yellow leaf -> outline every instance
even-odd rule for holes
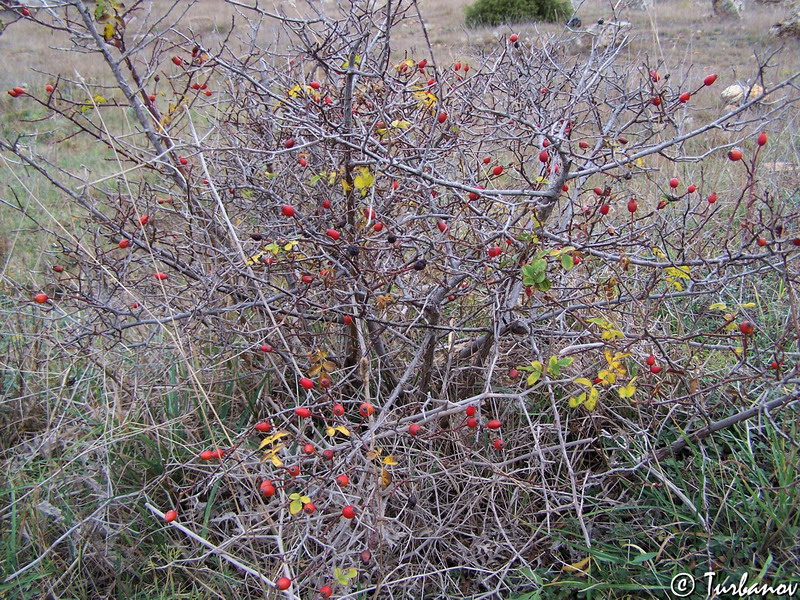
[[[272,453],[269,457],[272,463],[276,468],[280,468],[284,465],[283,461],[278,457],[276,453]]]
[[[428,91],[421,90],[419,91],[415,91],[413,94],[421,108],[432,108],[438,101],[437,96],[432,93]]]
[[[395,120],[390,124],[395,128],[404,129],[408,129],[411,125],[410,121],[404,120]]]
[[[381,473],[381,484],[383,488],[387,488],[392,482],[392,476],[390,472],[386,468],[382,468]]]
[[[104,25],[103,30],[103,37],[106,42],[110,41],[114,36],[115,31],[115,27],[113,23],[109,22]]]
[[[348,192],[352,190],[352,188],[345,179],[342,179],[341,182],[342,187],[345,192]]]
[[[636,377],[634,377],[628,384],[619,388],[618,392],[620,399],[625,399],[633,397],[636,391],[636,388],[634,384]]]
[[[586,400],[585,404],[585,408],[590,411],[594,410],[598,401],[599,393],[598,388],[592,387]]]
[[[568,403],[570,408],[576,408],[578,405],[578,400],[574,397],[570,397]]]
[[[283,431],[279,431],[272,435],[268,436],[262,440],[259,446],[259,449],[263,449],[265,446],[269,445],[282,438],[291,435],[287,432]]]
[[[753,302],[748,302],[750,303],[745,303],[740,305],[741,308],[752,308],[756,306],[757,305]]]
[[[257,264],[260,260],[265,254],[266,253],[262,251],[252,256],[244,262],[247,266],[251,266]]]
[[[397,465],[398,463],[396,459],[391,455],[389,455],[383,459],[383,463],[390,466]]]
[[[355,176],[354,183],[355,187],[364,195],[366,194],[366,190],[370,188],[374,183],[374,176],[370,172],[368,168],[364,167],[359,167],[359,174]]]
[[[382,448],[378,447],[375,448],[367,452],[367,456],[368,460],[374,460],[380,457],[382,453]]]
[[[290,503],[290,512],[293,516],[294,515],[298,514],[302,509],[303,503],[299,500],[295,500]]]
[[[567,572],[573,573],[578,572],[585,572],[585,569],[589,566],[591,558],[592,557],[588,556],[582,560],[572,564],[567,564],[562,567],[562,571]]]
[[[349,431],[345,426],[341,425],[337,425],[335,428],[336,431],[348,437],[350,436],[350,432]]]
[[[334,427],[330,426],[326,427],[326,436],[327,434],[330,438],[331,437],[335,436],[336,431]]]
[[[575,378],[575,383],[589,387],[592,387],[592,383],[589,379],[585,378],[577,378],[576,380]]]
[[[727,306],[724,302],[720,302],[718,303],[714,303],[709,306],[709,309],[712,310],[727,311],[728,307]]]

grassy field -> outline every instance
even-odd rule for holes
[[[787,258],[784,270],[731,279],[718,298],[737,320],[746,317],[760,324],[746,348],[736,347],[707,297],[633,302],[621,328],[657,336],[655,322],[676,340],[675,364],[686,366],[686,381],[637,404],[615,398],[596,412],[557,411],[556,404],[568,398],[529,391],[507,375],[508,367],[530,364],[530,348],[523,343],[503,347],[487,365],[485,410],[503,411],[509,421],[531,426],[504,439],[517,458],[493,467],[489,436],[467,442],[447,423],[456,411],[426,421],[446,433],[416,439],[387,436],[386,454],[416,457],[403,467],[413,485],[369,498],[385,507],[385,519],[358,538],[332,519],[299,533],[256,492],[261,471],[258,440],[245,438],[267,410],[289,420],[294,409],[275,363],[251,352],[254,340],[274,325],[262,313],[220,313],[203,317],[224,323],[219,336],[200,337],[204,329],[166,320],[135,338],[73,335],[83,307],[46,315],[29,298],[42,289],[54,299],[86,287],[100,298],[106,290],[90,278],[70,280],[72,288],[54,283],[53,264],[70,267],[68,241],[109,271],[113,266],[88,213],[12,153],[1,153],[0,166],[0,452],[3,485],[0,496],[0,598],[319,598],[311,589],[285,596],[262,583],[285,574],[274,557],[291,557],[305,578],[324,581],[329,566],[357,568],[358,575],[339,583],[336,598],[506,598],[513,600],[668,598],[673,575],[714,571],[734,582],[800,583],[800,432],[795,305],[797,262]],[[634,29],[621,59],[632,67],[654,66],[677,87],[698,89],[707,73],[719,75],[712,92],[679,125],[688,128],[726,110],[718,92],[730,84],[754,84],[765,59],[773,82],[797,71],[800,41],[769,38],[768,27],[783,18],[783,8],[753,3],[743,21],[724,21],[712,16],[710,2],[667,0],[648,12],[625,12]],[[0,88],[38,89],[59,80],[59,91],[83,103],[105,90],[116,98],[107,65],[97,56],[61,52],[74,41],[21,20],[0,36]],[[25,143],[73,190],[121,172],[127,163],[114,153],[125,147],[69,134],[74,124],[31,102],[23,103],[4,94],[0,98],[0,138]],[[426,30],[403,23],[394,33],[394,62],[427,54],[426,32],[437,64],[444,68],[489,53],[513,31],[525,45],[564,30],[560,25],[532,23],[494,29],[467,30],[462,24],[465,1],[425,0],[418,5]],[[759,165],[759,184],[765,188],[762,223],[782,221],[792,233],[800,203],[800,115],[796,105],[775,116]],[[732,199],[753,182],[721,154],[699,164],[648,156],[649,174],[631,182],[628,191],[652,209],[661,196],[652,190],[670,176],[696,182]],[[178,31],[213,50],[226,40],[231,55],[247,55],[250,31],[235,7],[221,0],[186,2]],[[725,209],[705,207],[674,221],[703,235],[685,241],[698,256],[736,238],[729,231],[746,211],[744,202]],[[424,398],[402,406],[406,416],[440,409],[439,400],[457,405],[482,384],[454,374]],[[756,144],[720,127],[681,149],[687,155],[701,155],[707,147],[739,143],[750,153]],[[100,138],[139,139],[129,111],[85,112],[106,115]],[[198,452],[213,442],[242,450],[246,457],[223,463],[198,462]],[[139,287],[125,287],[123,266],[108,279],[119,284],[128,305],[168,296],[162,288],[143,298]],[[615,15],[610,4],[592,0],[575,8],[585,25]],[[785,361],[784,370],[768,377],[742,376],[740,367],[767,364],[775,355]],[[441,320],[476,329],[484,325],[454,301]],[[142,197],[161,197],[168,186],[150,172],[137,180]],[[267,18],[254,36],[257,44],[282,43],[278,28]],[[751,405],[784,397],[794,402],[738,420]],[[491,314],[494,288],[484,284],[473,301]],[[399,555],[435,569],[408,573],[393,562]],[[623,272],[621,260],[593,272],[598,283]],[[366,460],[357,485],[387,476]],[[459,350],[452,339],[438,347],[436,360],[451,361]],[[281,322],[287,328],[302,320],[307,306],[299,302]],[[161,517],[166,506],[180,507],[179,525],[167,526]],[[737,421],[706,436],[693,433],[728,418]],[[628,215],[620,208],[609,222],[625,233]],[[588,372],[603,355],[587,355],[574,363]],[[601,172],[581,182],[586,189],[609,183]],[[166,111],[169,90],[163,83],[154,101]],[[189,291],[175,293],[176,306],[193,306]],[[173,3],[155,0],[144,5],[156,15]],[[632,285],[651,292],[657,288],[642,275]],[[675,450],[645,462],[641,457],[671,445]],[[309,15],[306,9],[277,3],[292,16]],[[90,201],[109,211],[113,194]],[[411,326],[397,337],[416,345]],[[198,101],[196,117],[216,114]],[[772,109],[768,102],[753,109],[761,117]],[[95,320],[87,329],[105,330],[109,323]],[[214,246],[194,230],[196,245]],[[520,547],[525,555],[509,556],[504,549]],[[394,355],[405,370],[410,355]],[[339,335],[319,327],[318,337]],[[219,90],[230,81],[212,80]]]

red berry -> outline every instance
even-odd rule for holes
[[[497,165],[499,166],[495,166],[492,170],[493,175],[498,176],[502,174],[504,169],[503,166]]]
[[[491,161],[491,157],[489,156],[485,156],[482,160],[483,164],[488,165]]]
[[[28,8],[24,7],[20,10],[20,13],[21,15],[26,17],[30,16],[30,12]]]
[[[515,33],[510,35],[509,40],[510,42],[514,43],[518,41],[518,35]]]
[[[795,246],[799,246],[800,248],[800,238],[795,238],[792,240],[792,244]]]
[[[272,428],[272,424],[268,421],[260,421],[254,426],[257,431],[264,433],[269,432]]]
[[[308,378],[304,377],[299,380],[299,384],[304,388],[308,390],[313,389],[314,385],[313,381]]]
[[[580,265],[582,262],[582,258],[578,255],[573,255],[573,262],[575,266]]]
[[[281,215],[287,217],[293,217],[295,213],[294,209],[292,206],[288,205],[283,205],[281,209]]]
[[[322,377],[319,382],[321,387],[326,388],[327,388],[331,385],[331,381],[330,379],[326,377]]]
[[[677,178],[672,178],[669,180],[669,184],[671,188],[677,188],[679,184],[679,179]]]
[[[150,96],[149,94],[149,100],[150,102],[154,102],[156,100],[156,96],[155,94],[151,94]]]
[[[421,59],[418,63],[418,65],[417,65],[419,69],[423,69],[425,68],[427,64],[427,60],[425,59]]]
[[[780,363],[777,361],[772,361],[770,365],[770,368],[774,370],[778,370],[780,366]]]
[[[321,597],[325,599],[329,598],[332,594],[332,589],[330,586],[326,585],[321,587],[318,591]]]
[[[350,480],[349,481],[349,476],[345,474],[341,474],[337,476],[335,480],[337,484],[341,487],[345,487],[349,484]]]
[[[467,426],[470,428],[477,428],[478,424],[478,420],[474,417],[471,417],[467,419]]]
[[[690,99],[692,95],[688,92],[683,92],[679,97],[679,102],[683,103],[687,103]]]
[[[292,580],[286,577],[281,577],[276,581],[275,585],[278,590],[287,590],[292,584]]]
[[[302,167],[306,167],[308,164],[307,160],[305,158],[301,157],[298,160],[298,164]]]
[[[373,229],[376,232],[381,232],[384,226],[382,222],[378,222],[374,224]]]
[[[503,440],[497,439],[499,440],[494,440],[492,443],[493,447],[497,450],[502,450],[505,448],[505,444]]]
[[[606,204],[602,204],[599,210],[599,211],[602,215],[606,215],[609,213],[610,209],[610,205]]]
[[[448,117],[447,113],[443,112],[442,112],[438,114],[437,120],[440,124],[445,122],[446,121]]]
[[[494,247],[490,247],[487,251],[488,255],[493,258],[498,256],[500,255],[502,251],[500,247],[498,246],[492,246]]]
[[[313,455],[315,452],[315,448],[313,444],[309,443],[305,444],[303,448],[303,452],[307,455]]]
[[[144,215],[140,217],[139,222],[141,226],[145,226],[149,221],[150,219],[149,215]]]
[[[759,237],[757,241],[757,244],[762,247],[767,245],[769,243],[768,242],[765,238],[761,237]]]
[[[655,364],[656,360],[655,356],[651,354],[646,359],[646,364],[649,366],[651,366]]]
[[[293,147],[295,144],[295,140],[291,138],[288,138],[284,143],[284,147],[288,149]]]
[[[714,192],[713,192],[708,196],[707,200],[709,204],[714,204],[717,200],[717,194]]]
[[[437,226],[440,232],[445,233],[448,229],[448,225],[443,221],[437,221]]]
[[[18,96],[19,94],[13,89],[9,90],[6,92],[13,98],[19,97]]]
[[[305,407],[298,407],[294,411],[296,415],[302,418],[308,418],[311,416],[311,412],[309,408]]]
[[[549,153],[545,150],[543,150],[539,153],[539,157],[540,162],[545,163],[547,163],[550,159]]]
[[[356,515],[356,511],[355,507],[351,505],[348,505],[342,508],[342,516],[348,519],[353,519]]]
[[[327,449],[323,451],[322,455],[323,459],[328,460],[333,460],[334,456],[334,452],[330,449]]]
[[[172,58],[172,62],[177,66],[181,66],[182,64],[182,60],[181,58],[176,56]]]
[[[650,368],[650,372],[653,374],[657,374],[661,372],[662,368],[661,366],[657,365],[652,365]]]
[[[273,347],[269,344],[264,343],[260,347],[261,352],[270,353],[273,351]]]
[[[459,62],[458,62],[453,65],[453,69],[458,72],[461,68],[462,64]]]
[[[301,281],[306,284],[310,284],[313,280],[313,276],[309,274],[304,274],[306,275],[301,276]]]
[[[637,199],[633,198],[627,202],[627,210],[631,213],[635,213],[638,207]]]
[[[362,417],[367,417],[371,416],[374,412],[374,406],[369,403],[365,402],[360,405],[359,409],[359,413],[360,413]]]
[[[313,81],[309,83],[309,87],[310,87],[315,90],[319,90],[321,88],[321,84],[320,83],[316,81]]]
[[[547,87],[543,87],[540,89],[540,93],[543,95],[547,95],[545,94],[549,93],[549,89]]]
[[[660,74],[656,71],[654,70],[650,70],[649,73],[651,78],[653,82],[658,82],[661,78]]]
[[[417,436],[422,430],[421,426],[415,423],[410,425],[408,429],[408,433],[413,436]]]
[[[303,509],[304,513],[308,514],[312,514],[315,512],[316,508],[313,502],[309,502],[303,505]]]
[[[264,496],[269,497],[273,496],[277,492],[272,481],[264,480],[260,485],[260,491]]]
[[[717,74],[710,74],[704,78],[703,82],[705,86],[710,86],[715,82],[717,78]]]
[[[492,419],[494,420],[489,420],[487,423],[487,427],[494,430],[499,429],[502,425],[501,421],[500,420]]]
[[[595,187],[593,190],[594,194],[598,196],[603,196],[604,194],[604,189],[600,187]]]
[[[288,474],[293,477],[296,477],[300,475],[300,467],[296,465],[293,465],[287,468],[287,470]]]
[[[331,205],[329,199],[328,201],[327,199],[322,202],[322,207],[326,209],[330,209]]]
[[[184,157],[180,157],[179,160],[180,164],[184,166],[186,166],[188,163],[188,159]]]
[[[207,460],[218,459],[224,457],[225,451],[221,449],[216,449],[214,450],[206,450],[201,453],[200,456],[201,459],[207,461]]]
[[[562,187],[562,191],[565,192],[569,191],[569,186],[566,184],[565,183]]]
[[[687,191],[689,193],[694,193],[696,190],[697,189],[695,185],[693,184],[688,186]]]
[[[518,370],[514,368],[509,371],[509,377],[512,379],[517,379],[519,376],[519,372]]]
[[[754,332],[755,326],[752,322],[748,321],[743,321],[739,326],[741,333],[745,335],[750,335]]]
[[[168,275],[166,273],[160,272],[156,272],[154,275],[155,280],[164,281],[168,279]]]
[[[760,133],[757,139],[757,142],[758,146],[765,146],[768,140],[767,134],[765,132],[761,132],[763,133]]]
[[[64,271],[64,267],[60,265],[55,265],[52,267],[54,272],[59,273],[63,272]]]
[[[169,523],[175,521],[177,518],[177,512],[173,509],[167,511],[164,515],[164,520]]]
[[[345,413],[345,409],[343,405],[341,404],[336,404],[333,408],[333,414],[338,417],[342,417]]]
[[[735,162],[741,160],[743,155],[741,150],[739,149],[732,149],[732,150],[728,152],[728,157],[730,160]]]
[[[477,408],[473,405],[471,405],[467,407],[465,411],[466,415],[471,417],[475,415],[477,411]]]
[[[34,298],[35,302],[40,304],[44,304],[45,303],[49,300],[49,296],[47,294],[43,293],[38,293]]]
[[[667,203],[665,200],[661,200],[657,205],[657,209],[660,210],[661,210],[666,207]]]
[[[651,103],[655,106],[660,106],[662,102],[662,100],[660,96],[656,96],[651,99]]]
[[[340,233],[334,229],[327,229],[326,234],[328,237],[335,241],[339,240],[340,238]]]

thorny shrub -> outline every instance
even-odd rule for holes
[[[600,485],[608,502],[620,491],[610,478],[649,468],[674,449],[713,432],[718,417],[779,408],[796,397],[798,235],[795,193],[762,176],[762,157],[787,124],[800,75],[775,80],[765,60],[758,77],[764,93],[735,108],[719,109],[716,78],[668,77],[669,66],[624,60],[624,41],[577,55],[567,54],[568,36],[533,41],[501,39],[489,51],[457,64],[441,64],[430,46],[410,57],[393,52],[391,32],[402,24],[416,25],[427,40],[416,2],[354,2],[326,12],[309,3],[304,18],[291,18],[231,0],[254,31],[267,20],[282,28],[281,45],[233,51],[232,40],[210,48],[178,27],[190,3],[176,2],[165,15],[146,14],[141,3],[73,0],[30,9],[28,20],[71,33],[74,53],[101,53],[114,84],[95,87],[55,72],[47,89],[13,90],[6,102],[36,104],[72,135],[89,136],[105,146],[118,171],[100,178],[58,171],[38,152],[36,135],[0,140],[1,149],[20,169],[45,177],[84,218],[49,230],[56,264],[48,291],[19,289],[24,310],[46,318],[50,360],[85,361],[104,369],[131,410],[152,421],[149,436],[170,436],[164,476],[144,481],[138,500],[169,519],[188,549],[183,561],[202,561],[208,546],[239,568],[253,598],[274,584],[306,597],[325,584],[341,595],[359,588],[386,597],[503,597],[527,587],[519,568],[574,562],[576,555],[548,543],[548,529],[572,518],[582,543],[592,546],[592,520],[584,517],[584,498]],[[753,302],[757,291],[781,298],[786,310],[768,320]],[[178,413],[154,400],[178,398]]]

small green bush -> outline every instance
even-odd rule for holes
[[[477,0],[466,8],[466,26],[471,27],[488,26],[527,21],[541,21],[556,22],[561,21],[573,12],[569,0]]]

